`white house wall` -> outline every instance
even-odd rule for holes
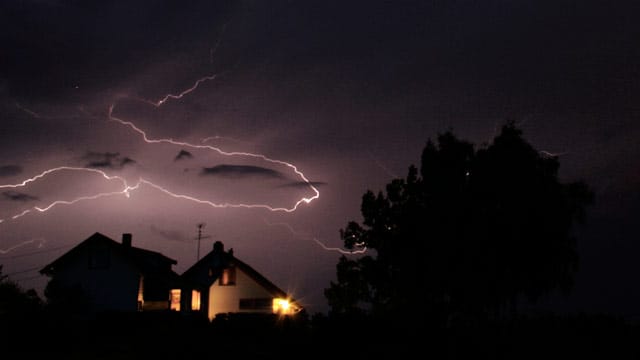
[[[240,299],[265,298],[273,298],[272,294],[236,266],[236,284],[220,286],[217,280],[209,289],[209,320],[213,319],[216,314],[234,312],[265,312],[258,310],[241,310],[239,305]]]

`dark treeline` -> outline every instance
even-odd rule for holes
[[[343,314],[363,312],[378,317],[402,321],[410,317],[425,323],[439,322],[443,326],[455,319],[477,321],[486,316],[498,318],[516,312],[520,301],[534,302],[540,297],[556,291],[570,292],[579,261],[573,227],[585,220],[587,206],[593,201],[593,193],[584,182],[561,183],[558,178],[559,159],[539,152],[524,140],[520,131],[509,123],[491,143],[478,149],[449,132],[440,135],[435,143],[429,141],[423,151],[420,167],[410,166],[406,179],[397,179],[388,184],[384,192],[367,191],[362,198],[362,223],[352,221],[340,232],[346,248],[368,248],[367,255],[355,259],[343,256],[337,266],[337,282],[332,282],[326,292],[332,313]]]
[[[640,357],[640,324],[606,314],[585,314],[563,315],[547,313],[496,318],[452,318],[445,324],[413,317],[392,320],[364,312],[317,314],[310,316],[304,311],[290,318],[271,315],[231,314],[216,317],[213,321],[170,311],[127,313],[110,312],[87,314],[79,307],[64,306],[39,299],[33,290],[26,291],[5,278],[0,283],[0,352],[13,357],[60,356],[69,359],[124,359],[155,356],[186,358],[192,356],[230,356],[276,358],[352,356],[358,358],[407,358],[416,354],[425,358],[448,359],[494,359],[597,358],[636,359]]]
[[[519,316],[506,320],[494,320],[483,323],[453,325],[447,328],[436,326],[422,326],[419,332],[413,328],[398,329],[365,315],[343,316],[336,317],[323,315],[290,317],[238,314],[220,317],[211,322],[204,319],[190,318],[178,312],[118,313],[103,313],[87,318],[49,314],[44,310],[19,319],[14,316],[9,322],[3,314],[1,322],[2,353],[17,356],[61,356],[65,358],[123,359],[155,356],[185,358],[193,356],[229,356],[275,358],[297,358],[301,356],[325,357],[346,356],[360,358],[408,358],[418,355],[424,358],[449,359],[487,359],[594,358],[637,359],[640,354],[640,325],[613,316],[588,314]]]

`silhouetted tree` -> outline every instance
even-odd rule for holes
[[[592,201],[593,194],[583,182],[561,183],[558,178],[559,161],[557,157],[543,155],[524,140],[520,130],[510,123],[504,126],[492,143],[476,150],[472,144],[458,139],[450,131],[439,135],[437,145],[428,140],[422,154],[420,169],[410,166],[406,179],[397,179],[386,185],[386,193],[368,191],[364,194],[361,207],[363,223],[351,222],[340,233],[346,247],[350,249],[368,248],[369,254],[352,260],[342,255],[337,266],[337,282],[332,282],[325,292],[333,315],[363,312],[399,319],[454,321],[458,313],[463,319],[489,313],[496,314],[522,297],[532,300],[555,289],[569,290],[578,262],[575,239],[572,235],[572,226],[584,218],[585,207]]]
[[[64,286],[57,279],[52,279],[47,284],[44,290],[44,294],[46,299],[46,308],[50,313],[60,315],[69,316],[87,313],[90,309],[90,301],[82,289],[79,284],[69,287]]]
[[[0,265],[0,317],[4,318],[9,317],[20,317],[38,310],[42,303],[34,289],[24,290],[15,282],[8,279],[8,276],[2,274],[2,265]]]

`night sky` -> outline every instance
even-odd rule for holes
[[[197,260],[197,224],[204,223],[201,254],[205,254],[217,240],[284,290],[291,292],[311,313],[328,310],[323,291],[334,278],[341,242],[338,231],[351,220],[361,221],[360,202],[365,190],[380,190],[395,177],[405,176],[409,165],[418,163],[425,142],[448,130],[480,147],[491,141],[505,122],[513,119],[535,149],[559,155],[561,181],[584,180],[596,192],[595,204],[589,208],[586,225],[576,228],[581,265],[570,297],[546,297],[540,306],[566,311],[594,311],[639,316],[640,218],[640,6],[634,1],[357,1],[127,1],[25,0],[0,3],[0,262],[3,272],[26,288],[43,289],[47,280],[36,271],[97,231],[119,241],[122,233],[133,233],[133,245],[163,253],[179,262],[174,268],[180,274]],[[24,186],[12,186],[61,166]]]

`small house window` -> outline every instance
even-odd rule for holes
[[[272,307],[272,298],[243,298],[239,300],[239,310],[252,310],[265,311],[270,311]]]
[[[224,268],[219,280],[219,285],[222,286],[230,286],[235,285],[236,281],[236,276],[235,267]]]
[[[138,311],[142,311],[144,306],[144,277],[141,275],[139,279],[138,291],[137,300],[138,307]]]
[[[199,311],[200,309],[201,300],[200,295],[201,295],[200,292],[196,290],[192,290],[191,310],[195,311]]]
[[[180,289],[171,289],[170,294],[170,308],[171,310],[180,311],[181,291]]]

